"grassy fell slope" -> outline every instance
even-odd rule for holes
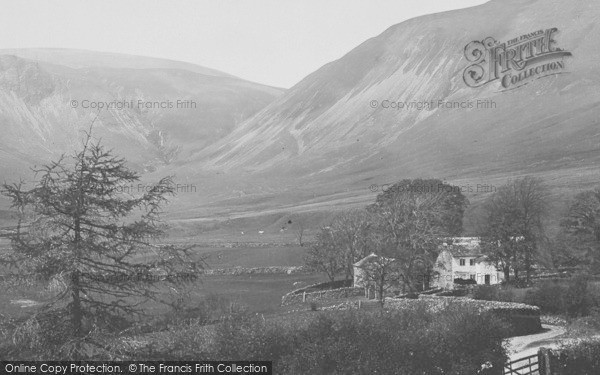
[[[501,185],[509,178],[529,174],[544,178],[551,187],[554,199],[562,202],[579,191],[597,185],[600,156],[599,104],[600,60],[600,3],[592,0],[561,1],[557,0],[494,0],[480,6],[416,18],[394,26],[308,76],[256,115],[243,123],[226,137],[192,156],[191,162],[176,171],[202,183],[206,193],[180,217],[195,217],[204,215],[196,207],[235,216],[256,215],[274,210],[328,210],[369,203],[375,197],[368,185],[387,183],[410,177],[438,177],[462,185]],[[464,55],[464,47],[470,42],[491,36],[502,42],[539,30],[557,27],[556,45],[572,53],[565,61],[565,73],[538,79],[518,89],[502,92],[497,82],[477,88],[468,87],[463,81],[463,71],[469,64]],[[370,101],[432,101],[461,102],[478,99],[495,101],[495,109],[388,109],[370,106]],[[468,197],[476,203],[487,195],[476,191]]]

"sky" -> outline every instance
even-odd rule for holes
[[[189,62],[228,73],[252,81],[278,87],[288,88],[325,64],[339,58],[366,40],[379,34],[391,26],[416,16],[484,4],[486,0],[251,0],[0,0],[0,48],[60,48],[81,49],[156,57]]]

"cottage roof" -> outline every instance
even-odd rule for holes
[[[483,255],[479,247],[480,246],[474,247],[469,247],[462,245],[451,245],[447,245],[442,248],[448,251],[455,257],[479,257]]]
[[[455,257],[480,257],[483,255],[481,251],[480,245],[480,239],[477,237],[454,237],[450,238],[446,238],[440,250],[443,251],[445,250],[449,252]]]
[[[361,267],[370,262],[374,260],[379,258],[393,260],[392,258],[385,258],[378,255],[374,253],[371,253],[371,254],[360,260],[354,264],[354,267]]]

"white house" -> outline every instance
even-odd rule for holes
[[[457,237],[449,239],[441,246],[439,254],[434,265],[434,269],[435,275],[432,281],[432,286],[441,287],[447,289],[454,289],[454,279],[471,279],[475,280],[477,284],[484,284],[491,285],[501,283],[504,278],[504,274],[493,265],[481,251],[479,238],[475,237]]]

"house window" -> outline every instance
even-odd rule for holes
[[[474,266],[475,264],[475,259],[470,259],[469,262],[470,266]]]
[[[469,276],[471,280],[475,280],[476,279],[476,275],[474,274],[470,274],[470,276]]]
[[[466,265],[465,259],[460,259],[459,262],[460,266],[465,266],[465,263]]]

